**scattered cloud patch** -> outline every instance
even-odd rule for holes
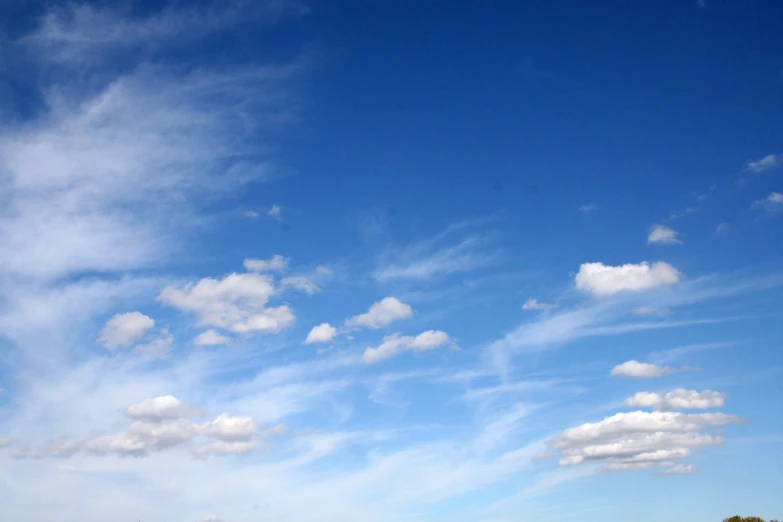
[[[717,226],[715,231],[716,235],[723,236],[721,235],[726,235],[730,232],[731,228],[729,224],[724,222],[725,223],[721,223]]]
[[[627,413],[618,413],[595,423],[588,423],[568,429],[549,440],[549,447],[560,452],[559,466],[570,466],[588,463],[603,463],[605,471],[619,471],[661,466],[672,466],[672,462],[690,456],[691,448],[724,444],[725,438],[701,431],[706,429],[743,421],[740,417],[719,413],[686,414],[678,412],[650,412],[636,411]]]
[[[578,211],[585,214],[590,213],[598,209],[598,205],[594,204],[583,204],[577,208]]]
[[[630,360],[614,367],[609,374],[612,376],[621,376],[635,378],[643,378],[645,379],[661,377],[675,372],[674,368],[647,363],[643,363],[635,360]]]
[[[771,192],[767,197],[754,201],[751,206],[755,208],[760,208],[771,214],[783,211],[783,193],[775,192]]]
[[[692,474],[698,472],[699,468],[694,465],[690,465],[678,464],[661,472],[661,474],[665,475],[688,474]]]
[[[758,160],[754,161],[748,161],[744,170],[757,173],[761,172],[779,167],[783,164],[783,154],[769,154]]]
[[[647,238],[647,244],[681,244],[682,242],[679,238],[680,234],[672,228],[657,224],[652,226]]]
[[[281,279],[280,283],[282,288],[292,288],[304,292],[309,295],[311,295],[321,290],[311,279],[305,276],[290,276]]]
[[[170,395],[146,399],[140,403],[129,406],[125,412],[126,416],[135,420],[150,421],[159,421],[188,418],[201,416],[203,413],[199,408],[190,406],[183,405],[179,399]]]
[[[333,340],[338,332],[337,328],[332,326],[328,323],[322,323],[312,328],[305,339],[304,344],[324,343]]]
[[[267,307],[268,301],[276,293],[272,278],[266,274],[250,273],[237,274],[233,273],[221,279],[205,278],[195,283],[190,283],[183,286],[167,286],[159,294],[159,301],[182,311],[195,314],[199,326],[215,327],[243,334],[265,334],[276,333],[290,326],[294,320],[294,314],[287,305]]]
[[[231,340],[231,339],[219,333],[213,329],[209,329],[197,335],[194,339],[194,344],[201,346],[215,346],[228,344]]]
[[[429,330],[414,337],[408,336],[403,336],[397,333],[385,337],[380,345],[376,347],[370,347],[365,350],[362,360],[366,363],[371,364],[394,356],[404,349],[422,350],[430,350],[441,346],[445,344],[449,341],[449,337],[446,332],[433,330]]]
[[[269,216],[273,218],[278,220],[282,220],[282,208],[279,204],[274,204],[267,213]]]
[[[639,392],[626,400],[625,404],[629,407],[654,408],[660,410],[707,409],[711,409],[723,407],[725,400],[725,395],[719,392],[710,390],[698,391],[679,388],[671,392],[665,394],[648,392]]]
[[[597,297],[611,296],[619,292],[627,291],[638,292],[678,283],[682,275],[671,265],[664,262],[629,264],[617,266],[611,266],[598,262],[582,264],[575,278],[576,288],[591,293]]]
[[[289,260],[281,255],[275,255],[271,258],[266,260],[260,259],[245,259],[243,264],[246,270],[253,272],[266,272],[270,271],[277,272],[282,272],[286,270],[288,266]]]
[[[376,329],[384,327],[397,320],[407,318],[413,315],[413,308],[394,297],[385,297],[381,301],[377,302],[370,306],[368,312],[355,316],[346,321],[346,326],[353,327],[364,327]]]
[[[522,310],[538,310],[542,311],[551,310],[557,307],[555,304],[543,303],[534,298],[529,298],[522,306]]]
[[[155,325],[155,321],[151,318],[140,312],[131,312],[113,315],[107,322],[101,331],[98,341],[108,350],[113,350],[130,346],[140,339]]]

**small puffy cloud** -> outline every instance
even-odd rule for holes
[[[672,466],[672,461],[690,456],[691,448],[722,444],[726,441],[720,436],[708,434],[701,430],[742,421],[740,417],[719,413],[688,414],[677,412],[653,412],[635,411],[626,413],[619,413],[594,423],[587,423],[566,430],[548,441],[550,448],[560,452],[559,466],[570,466],[593,462],[604,464],[604,471],[618,471],[663,466]]]
[[[223,413],[213,420],[202,424],[196,427],[199,433],[225,441],[239,441],[246,440],[257,432],[257,427],[253,418],[248,416],[242,417],[233,417],[227,414]]]
[[[323,323],[312,328],[305,339],[304,344],[322,343],[332,341],[337,334],[337,329],[328,323]]]
[[[681,274],[670,264],[663,262],[631,264],[616,266],[611,266],[598,262],[582,264],[574,279],[577,289],[590,292],[597,297],[611,296],[619,292],[628,291],[638,292],[663,286],[676,284],[680,280]]]
[[[200,326],[210,326],[224,329],[237,333],[251,334],[256,333],[265,334],[276,333],[290,326],[294,320],[294,316],[289,306],[265,307],[275,291],[272,278],[268,274],[250,273],[233,273],[221,279],[205,278],[194,284],[190,283],[181,287],[169,286],[163,289],[157,299],[163,303],[183,311],[194,313]]]
[[[376,347],[368,347],[363,354],[363,361],[368,364],[371,364],[394,356],[404,349],[427,350],[441,346],[445,344],[449,341],[449,337],[446,332],[433,330],[429,330],[420,334],[415,337],[407,336],[403,336],[397,333],[384,338],[382,343]]]
[[[98,340],[103,346],[109,350],[113,350],[123,347],[128,347],[141,338],[153,327],[155,323],[153,319],[142,313],[137,311],[127,313],[117,314],[110,318],[102,329]]]
[[[124,413],[131,419],[149,421],[159,421],[195,417],[201,415],[200,409],[195,407],[183,405],[179,399],[171,395],[167,395],[146,399],[140,403],[129,406]]]
[[[661,474],[665,475],[676,474],[692,474],[698,472],[698,467],[694,465],[678,464],[661,472]]]
[[[530,298],[522,305],[522,309],[527,311],[530,310],[539,310],[543,311],[548,310],[552,310],[558,306],[554,304],[543,303],[534,298]]]
[[[626,406],[633,407],[653,408],[663,410],[704,409],[718,408],[723,406],[725,402],[725,395],[719,392],[710,390],[698,391],[679,388],[671,392],[665,394],[646,392],[640,392],[629,398],[625,402]]]
[[[280,255],[274,255],[272,258],[264,260],[265,259],[245,259],[243,264],[246,270],[253,272],[266,272],[270,271],[279,272],[285,271],[288,265],[289,261],[288,259]]]
[[[145,456],[151,451],[159,451],[186,443],[191,439],[194,434],[193,425],[186,421],[180,420],[157,422],[142,422],[138,421],[131,424],[127,431],[115,434],[99,436],[86,442],[85,447],[89,452],[100,455],[111,454],[140,457]]]
[[[214,515],[210,515],[206,517],[200,522],[223,522],[223,520],[218,517]]]
[[[358,326],[376,329],[386,326],[395,320],[410,317],[413,313],[413,309],[408,305],[400,301],[394,297],[385,297],[381,301],[377,302],[370,306],[368,312],[355,316],[346,321],[346,326]]]
[[[282,218],[282,208],[279,204],[274,204],[267,213],[269,216],[279,220],[283,219]]]
[[[669,315],[669,310],[663,308],[659,308],[648,306],[640,306],[633,309],[633,313],[636,315],[661,316]]]
[[[678,244],[683,242],[679,238],[680,233],[673,229],[662,225],[653,225],[648,235],[647,240],[647,244]]]
[[[255,218],[259,216],[259,213],[255,211],[251,210],[247,210],[249,211],[244,212],[244,216],[251,218]]]
[[[283,288],[293,288],[305,292],[310,296],[321,289],[306,276],[290,276],[282,279],[280,283]]]
[[[196,336],[193,341],[196,345],[203,346],[211,346],[224,345],[230,342],[229,338],[219,333],[213,329],[208,330],[203,332]]]
[[[655,378],[665,376],[663,375],[674,373],[676,370],[670,367],[657,365],[648,363],[644,363],[634,360],[630,360],[614,367],[609,374],[612,376],[620,376],[636,378]]]
[[[589,213],[597,209],[599,205],[593,204],[583,204],[577,208],[578,211],[584,213]]]
[[[757,208],[761,208],[770,213],[775,213],[783,211],[783,193],[775,192],[771,192],[767,197],[757,200],[752,203],[752,207]]]
[[[422,350],[426,350],[438,347],[444,344],[450,339],[446,332],[433,330],[429,330],[417,335],[410,343],[411,348]]]
[[[725,223],[720,223],[716,228],[715,233],[718,235],[725,235],[729,233],[731,229],[729,224],[724,222]]]
[[[745,170],[752,172],[761,172],[775,168],[783,165],[783,154],[770,154],[758,160],[754,161],[747,161]]]

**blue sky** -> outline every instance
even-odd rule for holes
[[[783,431],[782,229],[783,211],[783,5],[775,1],[434,2],[340,1],[38,3],[30,0],[3,3],[0,88],[0,502],[8,519],[30,521],[399,521],[720,520],[733,514],[782,517]]]

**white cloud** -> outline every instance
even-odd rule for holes
[[[227,337],[217,332],[213,329],[210,329],[199,334],[195,337],[193,342],[197,345],[202,346],[211,346],[224,345],[230,342],[232,340]]]
[[[370,306],[368,312],[355,316],[346,321],[346,326],[361,326],[376,329],[389,325],[393,321],[409,317],[413,314],[413,308],[394,297],[385,297],[381,301],[377,302]]]
[[[223,520],[218,517],[214,515],[210,515],[206,517],[200,522],[223,522]]]
[[[609,374],[612,376],[622,376],[636,378],[655,378],[676,372],[674,368],[647,363],[643,363],[635,360],[630,360],[614,367]]]
[[[223,413],[213,420],[202,424],[197,427],[198,433],[217,438],[223,441],[240,441],[248,439],[258,431],[257,426],[253,418],[248,416],[242,417],[233,417],[227,414]]]
[[[183,405],[179,399],[171,395],[167,395],[146,399],[140,403],[129,406],[124,413],[129,417],[136,420],[153,421],[159,421],[201,416],[201,410],[195,407]]]
[[[259,213],[255,211],[251,210],[247,210],[249,211],[244,212],[244,216],[247,217],[251,218],[255,218],[259,216]]]
[[[135,350],[161,359],[166,358],[169,356],[171,346],[174,342],[174,337],[167,329],[163,329],[159,334],[145,343],[136,346]]]
[[[761,172],[775,168],[783,165],[783,154],[770,154],[758,160],[754,161],[748,161],[746,165],[746,170],[753,172]]]
[[[676,464],[676,465],[668,469],[661,472],[661,473],[666,475],[669,474],[690,474],[698,472],[698,467],[694,465],[690,465]]]
[[[196,315],[200,326],[211,326],[225,329],[238,333],[276,333],[290,326],[294,320],[294,315],[288,306],[266,307],[267,302],[276,291],[271,277],[265,274],[247,273],[241,274],[233,273],[222,279],[205,278],[194,284],[190,283],[182,287],[168,286],[161,291],[158,299],[163,303]]]
[[[674,460],[689,457],[691,447],[723,444],[724,438],[702,432],[705,428],[720,426],[741,421],[740,417],[718,413],[687,414],[676,412],[650,412],[637,411],[626,413],[618,413],[595,423],[588,423],[568,429],[549,440],[550,447],[560,452],[559,466],[569,466],[592,462],[603,463],[606,471],[616,471],[664,465]]]
[[[337,329],[328,323],[323,323],[312,328],[305,339],[304,344],[322,343],[331,341],[338,333]]]
[[[0,448],[8,447],[10,444],[10,439],[7,437],[0,437]]]
[[[306,276],[290,276],[282,279],[280,283],[283,288],[293,288],[304,292],[311,295],[319,291],[321,289]]]
[[[253,272],[265,272],[269,271],[282,272],[286,270],[288,266],[289,260],[281,255],[273,255],[273,257],[267,260],[259,259],[245,259],[243,264],[246,270]]]
[[[597,209],[599,205],[593,204],[583,204],[577,208],[578,211],[584,213],[589,213]]]
[[[680,233],[671,228],[657,224],[652,226],[647,238],[647,244],[679,244],[683,242],[679,238]]]
[[[481,250],[483,241],[476,237],[469,237],[454,245],[443,247],[437,246],[452,232],[472,225],[465,224],[451,227],[444,232],[429,240],[424,241],[405,248],[392,250],[386,253],[384,261],[374,273],[374,277],[381,282],[386,282],[396,280],[428,280],[460,272],[468,271],[489,265],[494,261],[494,256]]]
[[[783,193],[776,192],[772,192],[767,197],[754,201],[751,206],[758,208],[762,208],[769,213],[775,213],[783,211]]]
[[[268,212],[269,216],[279,220],[283,219],[282,218],[282,209],[280,205],[274,204],[270,209]]]
[[[722,393],[710,390],[698,391],[679,388],[671,392],[665,394],[646,392],[640,392],[626,400],[625,405],[631,407],[650,407],[662,410],[705,409],[709,409],[722,407],[725,402],[725,397]]]
[[[638,315],[665,316],[669,314],[668,310],[664,308],[660,308],[649,306],[640,306],[633,309],[633,314]]]
[[[582,264],[575,278],[576,288],[591,293],[596,297],[610,296],[619,292],[628,291],[638,292],[663,286],[676,284],[680,280],[681,274],[670,264],[663,262],[632,264],[628,264],[617,266],[611,266],[598,262]]]
[[[151,318],[140,312],[131,312],[113,315],[107,322],[101,331],[98,341],[108,350],[112,350],[123,347],[128,347],[145,335],[150,329],[154,327],[155,321]]]
[[[447,333],[442,331],[429,330],[420,334],[415,337],[407,336],[403,336],[398,333],[384,337],[383,342],[377,347],[370,347],[366,349],[363,355],[363,361],[368,364],[371,364],[394,356],[404,349],[427,350],[441,346],[445,344],[449,341],[449,337]]]
[[[522,310],[552,310],[558,306],[554,304],[543,303],[534,298],[529,298],[522,306]]]
[[[249,453],[258,448],[258,444],[255,440],[233,441],[224,441],[220,440],[200,446],[194,449],[194,454],[200,456],[216,455],[220,456],[233,455],[240,455]]]
[[[725,235],[729,233],[731,229],[730,225],[729,224],[724,222],[725,223],[720,223],[716,228],[715,233],[718,235]]]
[[[429,330],[418,335],[411,341],[410,346],[415,349],[426,350],[441,346],[449,340],[449,336],[446,332],[433,330]]]

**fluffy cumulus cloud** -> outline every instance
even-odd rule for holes
[[[754,161],[748,161],[746,165],[746,170],[752,172],[761,172],[775,168],[783,165],[783,154],[770,154]]]
[[[279,332],[292,324],[294,320],[294,314],[287,305],[272,307],[265,306],[276,291],[271,275],[256,273],[233,273],[221,279],[207,278],[182,286],[167,286],[160,293],[158,301],[183,311],[195,314],[199,325],[221,328],[237,333],[248,334],[258,333],[266,334]]]
[[[704,409],[721,408],[725,402],[725,397],[722,393],[711,390],[698,391],[679,388],[666,394],[647,392],[639,392],[626,400],[625,405],[631,407],[653,408],[663,410]]]
[[[724,437],[708,433],[703,430],[741,421],[740,417],[719,413],[686,414],[678,412],[653,412],[635,411],[627,413],[618,413],[595,423],[588,423],[568,429],[549,440],[549,446],[560,453],[559,466],[568,466],[592,463],[601,464],[604,471],[619,471],[664,466],[673,466],[675,461],[689,457],[692,448],[725,443]]]
[[[647,363],[643,363],[635,360],[631,360],[615,366],[611,371],[610,375],[615,376],[619,376],[635,378],[643,378],[647,379],[660,377],[677,371],[670,367]]]
[[[682,275],[671,265],[664,262],[629,264],[617,266],[611,266],[598,262],[582,264],[575,278],[576,288],[590,293],[597,297],[606,297],[625,291],[637,292],[678,283]]]
[[[259,448],[261,440],[285,433],[285,426],[279,425],[260,431],[255,420],[248,416],[233,416],[223,413],[211,420],[202,423],[194,422],[192,418],[204,416],[204,412],[200,407],[184,405],[177,397],[169,395],[151,398],[130,406],[125,411],[125,415],[131,422],[123,431],[95,436],[80,440],[62,439],[51,441],[43,446],[42,451],[18,447],[17,458],[70,457],[82,451],[95,455],[111,455],[145,457],[152,453],[180,447],[190,448],[194,455],[204,457],[212,455],[219,456],[248,453]]]
[[[305,339],[304,344],[322,343],[332,341],[339,331],[328,323],[323,323],[312,328]]]
[[[346,321],[346,326],[353,327],[364,327],[376,329],[381,328],[388,325],[396,320],[407,318],[413,315],[413,310],[411,306],[402,302],[398,299],[394,297],[385,297],[380,301],[372,304],[367,312],[353,317]]]
[[[197,335],[192,342],[199,346],[211,346],[224,345],[230,342],[231,339],[219,333],[213,329],[209,329]]]
[[[775,192],[771,192],[767,197],[757,200],[752,203],[752,207],[762,209],[771,214],[777,213],[783,211],[783,193]]]
[[[100,333],[99,341],[103,346],[109,350],[114,350],[118,348],[128,347],[143,337],[155,324],[155,320],[140,312],[130,312],[115,315],[108,320]]]
[[[522,309],[527,311],[534,310],[544,311],[549,310],[555,309],[557,305],[546,303],[541,302],[534,298],[530,298],[522,305]]]
[[[133,420],[158,421],[201,416],[201,411],[196,407],[183,405],[179,399],[170,395],[146,399],[140,403],[129,406],[124,413]]]
[[[679,238],[680,234],[672,228],[657,224],[652,226],[648,235],[647,240],[647,244],[677,244],[682,243],[681,239]]]
[[[370,364],[395,356],[402,350],[409,349],[424,351],[439,347],[449,342],[449,337],[446,332],[433,330],[428,330],[414,337],[395,334],[385,337],[380,345],[376,347],[370,347],[366,349],[363,355],[363,362]]]

